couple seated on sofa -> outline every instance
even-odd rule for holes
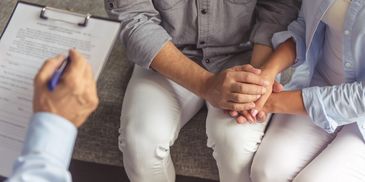
[[[206,122],[209,147],[213,149],[219,172],[220,182],[251,181],[257,182],[294,181],[300,182],[333,181],[362,181],[365,177],[365,90],[365,54],[363,50],[365,46],[365,3],[361,0],[304,0],[297,18],[299,3],[295,0],[226,0],[218,1],[152,0],[106,0],[106,7],[110,16],[118,18],[123,26],[120,37],[125,46],[128,59],[136,63],[124,100],[121,119],[119,146],[123,154],[125,169],[131,182],[170,182],[176,179],[169,151],[180,130],[205,103],[209,109]],[[296,68],[285,88],[274,80],[278,75],[290,66]],[[53,171],[53,175],[62,181],[71,180],[61,176],[66,173]],[[15,170],[14,176],[20,178],[24,172]],[[52,181],[52,175],[45,175],[40,177]],[[277,113],[270,118],[269,113]],[[62,168],[65,172],[67,166]]]
[[[122,109],[119,147],[123,153],[124,166],[130,180],[134,182],[153,181],[166,182],[175,180],[174,168],[169,152],[180,130],[205,103],[209,107],[206,121],[207,145],[211,148],[219,170],[220,181],[224,182],[253,181],[257,182],[310,181],[363,181],[365,177],[365,94],[363,81],[365,76],[365,38],[365,2],[360,0],[303,0],[301,10],[297,18],[298,1],[292,0],[239,0],[205,1],[162,0],[156,1],[145,0],[129,1],[116,0],[107,7],[110,15],[121,20],[123,27],[121,38],[127,50],[128,59],[136,63],[132,76],[127,89]],[[296,68],[289,83],[285,84],[285,91],[274,81],[278,74],[290,67]],[[268,113],[278,113],[273,116],[268,127]],[[253,44],[242,44],[249,39]],[[276,51],[271,52],[271,44]]]

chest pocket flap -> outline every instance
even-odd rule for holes
[[[153,2],[155,6],[156,9],[161,10],[167,10],[173,8],[187,0],[153,0]]]

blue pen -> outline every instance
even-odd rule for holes
[[[60,80],[65,70],[68,66],[70,62],[70,58],[68,55],[68,57],[64,59],[62,63],[59,67],[54,73],[52,76],[52,77],[48,84],[48,89],[51,91],[53,91],[56,87]]]

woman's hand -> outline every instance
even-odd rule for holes
[[[304,105],[302,94],[301,90],[298,90],[294,91],[286,91],[278,93],[275,93],[271,94],[269,98],[263,108],[259,113],[257,116],[257,119],[266,119],[266,113],[277,113],[290,114],[303,115],[307,115],[307,112]]]
[[[273,71],[269,69],[265,69],[261,72],[263,73],[260,75],[263,79],[270,81],[270,85],[265,88],[269,91],[268,92],[261,96],[259,100],[255,102],[255,108],[252,109],[251,108],[250,113],[255,122],[257,121],[256,117],[257,115],[263,108],[270,95],[272,94],[273,90],[273,86],[275,82],[275,77],[276,79],[277,72]],[[260,120],[258,121],[262,121],[264,120]]]
[[[249,111],[229,111],[228,114],[232,117],[236,118],[237,123],[241,124],[246,122],[253,123],[255,122],[253,121],[262,121],[266,120],[266,113],[268,113],[265,106],[266,106],[267,103],[265,103],[264,108],[257,114],[256,118],[253,117]],[[275,93],[277,93],[282,92],[283,88],[283,87],[279,82],[275,81],[274,80],[274,84],[272,86],[272,90],[273,94],[271,94],[267,101],[268,103],[269,101],[271,96]]]
[[[268,112],[269,113],[275,113],[276,109],[276,105],[274,104],[278,104],[279,101],[283,99],[282,97],[283,95],[277,92],[276,93],[272,93],[267,100],[263,108],[258,113],[256,116],[256,119],[259,121],[266,121]]]

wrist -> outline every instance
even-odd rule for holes
[[[213,78],[214,74],[208,71],[205,71],[201,76],[200,81],[197,88],[197,93],[201,98],[205,99],[209,89],[210,80]]]
[[[277,95],[276,93],[272,93],[269,97],[263,108],[264,112],[269,113],[275,113],[276,109],[276,108],[275,104],[277,103],[276,99]]]
[[[263,78],[271,82],[272,83],[274,82],[276,77],[278,73],[275,69],[267,68],[262,68],[261,71],[262,69],[261,75]]]
[[[297,114],[306,114],[305,106],[304,105],[300,90],[296,90],[298,91],[286,91],[278,93],[273,93],[269,98],[266,105],[265,104],[264,111],[265,111],[269,113],[276,113]]]
[[[278,75],[281,71],[280,59],[279,61],[278,58],[274,56],[273,56],[271,57],[270,57],[268,61],[261,67],[261,69],[263,72],[272,76],[275,78],[277,74]]]
[[[256,68],[258,68],[262,67],[263,63],[264,65],[265,63],[271,55],[273,50],[272,47],[260,44],[255,43],[253,48],[252,55],[251,59],[250,64]]]

